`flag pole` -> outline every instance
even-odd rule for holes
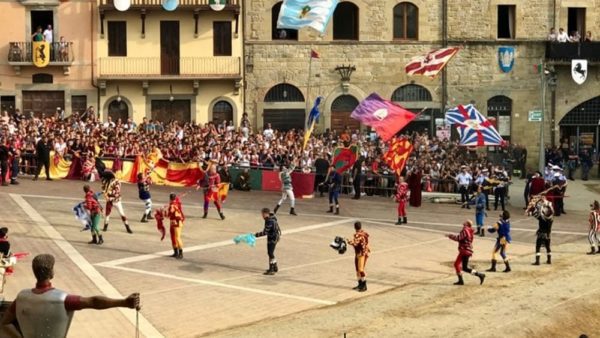
[[[309,55],[310,59],[309,60],[309,66],[307,84],[307,91],[306,104],[305,125],[308,120],[309,112],[310,114],[310,95],[312,67],[312,62],[313,58],[312,53],[312,43],[309,48],[310,48]]]

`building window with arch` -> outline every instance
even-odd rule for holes
[[[123,100],[113,99],[108,106],[108,116],[112,121],[116,123],[120,118],[122,122],[126,122],[129,116],[129,108],[126,102],[125,103]]]
[[[344,130],[349,129],[353,131],[360,129],[360,122],[350,117],[353,110],[358,106],[359,102],[354,96],[350,95],[341,95],[336,98],[332,103],[331,108],[331,130],[341,134]]]
[[[422,86],[414,84],[408,84],[399,87],[392,93],[391,100],[399,104],[408,110],[414,113],[418,113],[417,117],[401,132],[406,133],[411,133],[413,132],[426,133],[430,136],[438,136],[441,138],[447,138],[447,135],[436,132],[445,126],[444,121],[444,117],[440,109],[429,108],[438,104],[433,102],[432,96],[428,89]]]
[[[233,106],[227,101],[222,100],[215,103],[212,109],[212,122],[216,124],[220,124],[224,121],[233,121]]]
[[[587,150],[589,154],[592,154],[600,148],[600,96],[593,98],[581,103],[572,109],[559,121],[560,131],[560,144],[561,148],[568,148],[573,149],[579,155],[583,150]]]
[[[337,5],[333,15],[333,40],[359,40],[359,8],[353,2],[342,2]]]
[[[487,113],[488,117],[495,126],[497,130],[504,140],[510,141],[511,137],[511,126],[512,104],[512,99],[506,96],[499,95],[491,98],[487,101]]]
[[[293,29],[277,29],[277,23],[282,3],[283,2],[278,2],[272,7],[271,12],[272,26],[271,24],[272,30],[272,40],[298,40],[298,31]]]
[[[397,40],[418,40],[418,7],[410,2],[401,2],[394,7],[393,12],[393,38]]]
[[[263,120],[264,126],[270,123],[273,129],[283,130],[286,131],[292,129],[303,129],[305,122],[305,111],[306,109],[304,96],[298,88],[290,84],[285,83],[281,83],[269,89],[265,96],[263,106]]]

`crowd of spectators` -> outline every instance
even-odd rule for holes
[[[210,160],[222,167],[258,168],[267,170],[289,164],[294,159],[298,159],[298,170],[324,175],[337,147],[358,144],[360,151],[359,162],[343,176],[346,193],[352,193],[352,181],[360,180],[363,194],[391,196],[396,180],[396,176],[381,157],[387,151],[386,144],[373,133],[347,130],[338,133],[329,130],[311,137],[305,150],[302,150],[303,131],[299,130],[277,131],[267,124],[263,130],[253,131],[247,114],[243,115],[240,125],[237,129],[230,120],[219,123],[163,122],[144,119],[138,125],[130,119],[113,121],[109,118],[101,122],[92,106],[86,112],[66,117],[60,113],[50,116],[25,116],[18,111],[11,116],[5,111],[0,118],[3,141],[20,153],[22,173],[37,175],[40,149],[53,150],[57,156],[70,160],[78,156],[85,170],[85,163],[93,163],[94,158],[133,159],[139,155],[159,154],[168,161],[187,162],[204,162]],[[473,177],[486,168],[491,174],[498,170],[505,171],[509,177],[515,173],[525,177],[526,148],[516,145],[490,152],[459,146],[456,141],[431,137],[426,133],[413,132],[404,136],[410,138],[414,146],[414,150],[407,162],[404,174],[409,171],[418,171],[422,177],[423,190],[437,192],[458,192],[456,177],[465,165]]]
[[[573,43],[588,42],[592,42],[592,31],[587,31],[584,37],[582,37],[579,31],[575,30],[571,32],[570,36],[563,28],[559,28],[558,34],[553,26],[552,27],[548,35],[547,40],[552,42],[565,43],[569,42]]]

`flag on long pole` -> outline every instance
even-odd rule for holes
[[[413,149],[413,146],[407,138],[395,138],[390,142],[390,146],[388,150],[384,155],[384,159],[390,168],[400,175],[405,166],[409,156]]]
[[[460,137],[460,145],[465,146],[483,146],[502,145],[504,142],[501,136],[490,121],[486,118],[471,104],[466,106],[460,105],[447,111],[446,116],[446,122],[455,125]]]
[[[405,66],[405,70],[408,75],[422,75],[434,78],[459,51],[459,47],[452,47],[450,48],[444,48],[431,51],[425,55],[420,55],[415,57]]]
[[[320,115],[319,106],[322,100],[322,96],[321,98],[320,96],[316,98],[314,105],[310,112],[308,116],[307,124],[305,130],[304,138],[303,143],[303,150],[305,149],[309,139],[314,129],[314,127]]]
[[[390,139],[413,120],[417,115],[390,101],[383,99],[377,93],[372,93],[357,106],[352,113],[351,117],[366,125],[373,127],[379,136],[385,141]]]

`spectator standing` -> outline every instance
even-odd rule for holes
[[[563,28],[559,28],[559,32],[557,36],[557,42],[561,43],[565,43],[570,41],[568,34],[565,32]]]
[[[42,30],[41,26],[39,26],[35,29],[37,30],[32,34],[32,40],[33,42],[37,42],[44,41],[44,35],[42,34]]]
[[[414,166],[408,175],[407,179],[407,183],[410,190],[410,195],[409,202],[410,206],[417,207],[421,207],[422,187],[421,183],[422,179],[422,172],[420,168],[416,166]]]
[[[578,43],[582,41],[581,36],[579,32],[580,31],[573,31],[571,36],[569,38],[569,42],[576,43]]]
[[[321,197],[323,197],[324,190],[322,183],[324,182],[328,172],[329,164],[328,160],[326,158],[324,153],[320,153],[314,164],[315,164],[316,173],[315,182],[315,186],[319,191]]]
[[[43,32],[44,40],[50,44],[54,43],[53,42],[53,30],[51,25],[48,25],[46,29]]]
[[[557,35],[554,27],[552,27],[548,35],[547,40],[551,42],[556,42],[557,40]]]
[[[584,42],[590,42],[594,41],[592,39],[592,33],[591,31],[587,31],[585,36],[584,38]]]
[[[593,164],[592,158],[588,149],[583,149],[580,155],[580,160],[582,168],[582,178],[583,182],[588,180],[589,172]]]
[[[50,176],[49,168],[50,162],[50,154],[51,146],[49,143],[48,138],[45,134],[37,143],[36,145],[37,165],[37,169],[33,180],[35,181],[37,180],[43,166],[45,168],[46,180],[50,181],[52,180]]]

